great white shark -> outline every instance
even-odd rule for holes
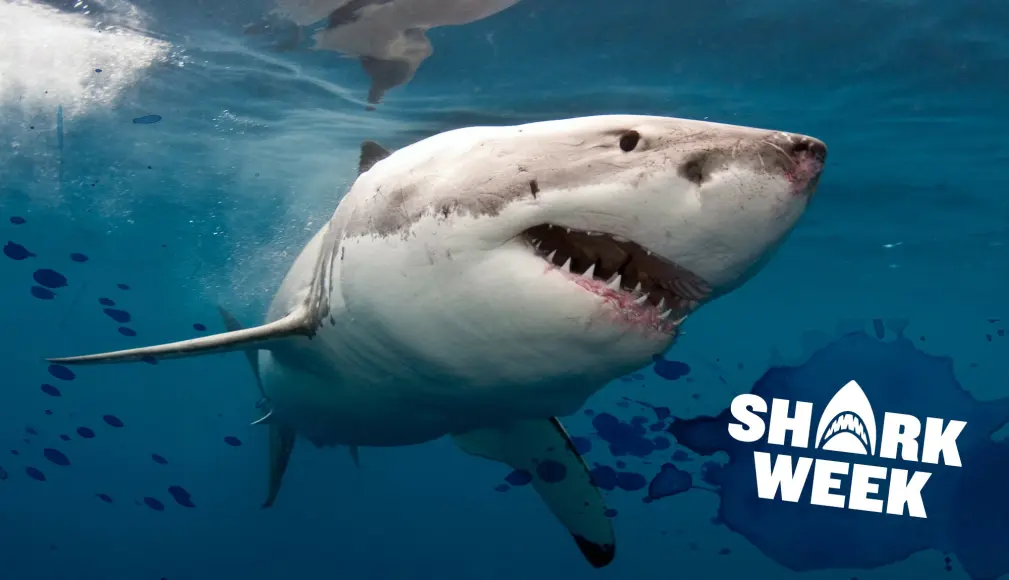
[[[441,133],[391,153],[371,141],[362,145],[358,176],[328,222],[302,250],[274,296],[263,325],[245,329],[226,315],[229,332],[154,346],[50,360],[62,364],[107,363],[245,351],[260,383],[271,440],[268,506],[274,502],[297,436],[322,446],[394,446],[419,444],[448,435],[465,451],[530,472],[533,487],[570,532],[591,566],[603,567],[614,559],[615,539],[604,501],[586,466],[557,417],[571,415],[608,382],[640,368],[672,345],[686,318],[704,304],[737,288],[756,273],[785,238],[807,207],[825,164],[826,146],[819,140],[798,134],[658,116],[604,115],[510,126],[462,128]]]

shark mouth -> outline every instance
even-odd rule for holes
[[[574,230],[566,227],[544,224],[525,231],[522,236],[536,254],[546,261],[551,268],[558,269],[583,289],[597,295],[613,306],[629,322],[650,326],[664,333],[672,333],[686,317],[711,295],[711,288],[706,282],[691,272],[658,256],[639,245],[622,237],[601,232]]]

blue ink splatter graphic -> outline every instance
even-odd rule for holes
[[[976,580],[993,578],[1009,573],[1009,552],[1003,548],[1009,533],[1009,496],[1004,492],[1009,476],[1009,442],[992,440],[992,435],[1009,421],[1009,398],[979,402],[962,388],[954,375],[952,359],[922,353],[902,332],[906,324],[896,326],[899,336],[887,342],[878,338],[886,329],[874,321],[871,335],[862,331],[850,332],[812,354],[806,362],[793,366],[775,366],[756,382],[751,391],[768,401],[774,398],[811,402],[814,407],[810,438],[814,438],[818,415],[839,389],[853,379],[864,389],[881,429],[884,411],[904,413],[920,418],[936,417],[968,423],[956,441],[963,467],[893,461],[871,456],[857,456],[856,462],[932,473],[921,493],[927,519],[902,516],[810,505],[808,482],[798,503],[758,499],[755,480],[754,451],[843,461],[851,456],[811,448],[799,449],[768,444],[765,437],[753,444],[739,443],[727,434],[728,423],[735,422],[728,409],[716,416],[673,421],[669,429],[679,444],[704,457],[722,451],[730,457],[725,464],[705,463],[703,479],[715,487],[721,500],[717,520],[748,540],[762,552],[790,570],[871,569],[898,562],[919,551],[931,549],[957,555],[966,573]],[[809,545],[810,537],[829,549],[797,549]],[[875,497],[886,498],[888,483],[884,481]]]

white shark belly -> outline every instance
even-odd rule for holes
[[[333,358],[331,349],[341,348],[325,341],[333,337],[333,327],[328,327],[312,340],[300,339],[282,351],[260,351],[259,365],[264,391],[270,402],[274,418],[319,445],[392,446],[419,444],[447,435],[529,419],[542,419],[573,414],[602,384],[580,378],[565,382],[513,385],[482,381],[478,383],[459,377],[440,377],[415,363],[401,367],[392,359],[363,362],[349,357]]]
[[[418,444],[435,439],[453,431],[466,421],[460,421],[430,405],[418,404],[418,395],[423,392],[402,381],[389,380],[364,382],[347,380],[342,373],[327,372],[325,366],[312,364],[313,353],[309,349],[299,354],[296,359],[280,358],[271,351],[260,351],[259,362],[264,391],[270,402],[273,420],[283,423],[317,445],[396,446]]]

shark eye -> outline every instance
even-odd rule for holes
[[[626,132],[620,137],[619,144],[620,148],[625,152],[633,151],[637,146],[640,140],[640,134],[636,131],[631,130]]]

